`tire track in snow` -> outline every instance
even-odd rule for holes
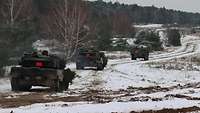
[[[182,50],[184,51],[172,52],[168,53],[164,53],[159,55],[153,56],[155,55],[151,55],[149,61],[135,61],[128,59],[127,59],[124,61],[110,64],[111,67],[122,64],[131,63],[139,64],[143,63],[156,62],[156,61],[169,60],[176,58],[187,56],[193,54],[197,54],[198,52],[197,50],[199,47],[200,40],[196,41],[192,43],[190,42],[186,44],[185,45],[185,49]]]
[[[185,44],[185,49],[182,51],[176,52],[178,53],[172,52],[172,54],[168,53],[168,55],[167,56],[163,55],[160,55],[160,56],[156,58],[152,58],[148,61],[138,61],[127,59],[122,59],[121,63],[120,61],[119,61],[112,63],[107,66],[109,67],[104,70],[103,69],[103,73],[105,73],[109,71],[118,73],[121,74],[116,76],[118,76],[125,79],[133,81],[134,81],[136,80],[130,77],[132,76],[128,74],[128,73],[120,71],[121,70],[115,69],[115,66],[117,66],[125,64],[130,63],[134,65],[143,64],[150,62],[154,62],[160,60],[166,60],[175,58],[181,56],[186,55],[190,53],[194,53],[197,49],[197,44],[193,43],[190,42],[190,43]]]

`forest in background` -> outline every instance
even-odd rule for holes
[[[157,8],[153,6],[146,7],[142,7],[135,4],[131,5],[122,4],[118,3],[104,2],[101,0],[94,1],[94,2],[78,0],[1,0],[0,3],[0,60],[0,67],[12,64],[14,60],[15,62],[17,57],[21,56],[24,51],[28,51],[32,50],[32,43],[37,40],[48,39],[50,40],[55,39],[59,42],[61,47],[64,49],[65,53],[67,59],[71,59],[76,52],[77,48],[89,45],[96,48],[100,50],[111,50],[111,39],[116,36],[121,37],[134,37],[136,32],[132,24],[146,24],[150,23],[163,24],[175,24],[183,26],[198,26],[200,23],[200,13],[193,13],[171,10],[164,8]]]

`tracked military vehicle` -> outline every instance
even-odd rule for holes
[[[96,50],[90,49],[80,49],[78,52],[76,60],[76,67],[78,70],[83,69],[86,67],[96,67],[97,70],[103,70],[104,68],[107,64],[107,58],[104,53]]]
[[[135,45],[137,46],[133,46],[130,51],[131,55],[131,59],[134,60],[136,60],[138,58],[143,58],[145,60],[149,60],[149,48],[147,46],[143,45]]]
[[[64,69],[65,67],[65,61],[57,56],[48,54],[48,51],[42,51],[44,52],[39,52],[27,53],[22,56],[18,66],[14,67],[11,68],[11,87],[13,91],[25,91],[29,90],[32,86],[44,86],[49,87],[55,91],[62,91],[68,89],[69,83],[71,82],[75,75],[75,72],[73,72],[69,69]]]

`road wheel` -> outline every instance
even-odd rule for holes
[[[17,78],[11,78],[11,85],[12,91],[19,91],[20,90],[20,86],[17,84],[19,83]]]
[[[131,60],[136,60],[136,56],[135,58],[133,54],[131,57]]]
[[[26,91],[30,90],[32,86],[27,84],[20,84],[20,80],[19,82],[18,78],[11,78],[11,85],[12,91]]]

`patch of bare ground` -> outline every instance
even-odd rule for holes
[[[200,56],[193,56],[191,57],[184,57],[176,59],[169,60],[169,61],[153,62],[147,63],[148,66],[152,68],[159,68],[167,70],[180,70],[195,71],[200,71]]]
[[[32,93],[30,94],[24,95],[20,95],[15,98],[10,98],[0,97],[0,107],[3,108],[9,108],[23,106],[29,105],[37,103],[43,103],[54,102],[58,101],[69,102],[75,102],[82,101],[82,98],[79,96],[73,96],[61,97],[51,96],[45,97],[46,93]]]
[[[68,91],[60,93],[56,93],[51,91],[47,89],[36,89],[32,90],[29,92],[12,92],[5,94],[0,94],[0,107],[5,108],[7,108],[16,107],[29,105],[37,103],[45,103],[61,101],[66,102],[74,102],[87,101],[95,103],[106,103],[111,102],[114,100],[119,102],[122,101],[149,101],[162,101],[163,99],[174,98],[183,98],[189,100],[200,100],[200,98],[187,96],[178,94],[173,94],[167,95],[163,98],[154,98],[146,96],[140,97],[134,97],[140,94],[149,94],[159,92],[166,92],[171,91],[175,89],[194,88],[198,88],[200,87],[200,83],[193,83],[191,84],[179,85],[171,87],[162,87],[158,86],[142,88],[142,87],[136,88],[138,87],[130,87],[125,90],[126,89],[123,89],[116,91],[109,90],[97,89],[96,90],[90,89],[86,91]],[[128,97],[128,99],[125,98]]]
[[[117,92],[112,92],[110,91],[109,93],[105,91],[92,90],[86,91],[75,92],[71,92],[55,93],[45,90],[44,90],[40,92],[37,90],[35,90],[28,93],[23,94],[23,91],[21,94],[19,91],[19,93],[3,94],[0,95],[0,107],[3,108],[10,108],[24,106],[33,104],[38,103],[45,103],[61,101],[66,102],[73,102],[88,101],[96,103],[106,103],[112,101],[114,97],[111,96],[111,94],[117,94]]]
[[[176,89],[180,89],[193,88],[200,88],[200,83],[198,82],[196,83],[190,83],[182,85],[178,84],[176,86],[166,87],[157,86],[147,87],[131,87],[131,86],[127,88],[128,89],[123,91],[132,92],[137,92],[135,91],[141,92],[147,94],[149,94],[159,92],[166,92],[171,91]]]
[[[184,95],[178,94],[169,94],[171,95],[167,95],[164,97],[169,97],[182,98],[189,100],[200,100],[200,98],[198,97],[192,97]]]
[[[178,109],[164,109],[155,111],[153,110],[144,111],[138,112],[133,111],[129,113],[182,113],[195,112],[200,111],[200,108],[195,106],[191,107]]]
[[[163,97],[165,98],[154,98],[147,96],[134,97],[129,100],[130,101],[138,101],[142,102],[149,101],[159,101],[168,100],[170,98],[177,98],[191,100],[200,100],[200,98],[198,97],[192,97],[184,95],[178,94],[169,94],[165,96]]]

